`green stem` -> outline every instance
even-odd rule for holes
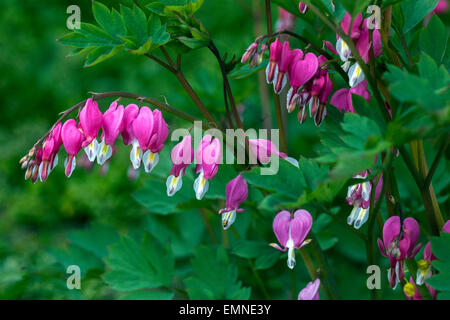
[[[428,187],[423,184],[418,185],[420,189],[426,213],[430,224],[431,232],[434,235],[438,235],[444,224],[444,220],[441,213],[432,184],[430,183]],[[423,147],[423,140],[419,140],[411,143],[412,154],[418,170],[423,180],[428,174],[428,167]]]
[[[310,232],[310,236],[312,240],[309,246],[309,249],[312,253],[320,269],[321,277],[321,282],[327,290],[329,298],[335,300],[339,298],[336,291],[336,286],[333,278],[330,272],[330,269],[326,258],[313,232]]]
[[[443,140],[439,148],[439,150],[434,159],[431,167],[426,177],[424,184],[424,188],[428,188],[431,184],[432,178],[436,170],[438,165],[441,158],[444,154],[450,142],[450,138],[447,134],[442,138]]]

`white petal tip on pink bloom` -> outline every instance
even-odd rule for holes
[[[97,140],[98,139],[94,139],[89,145],[84,148],[84,150],[90,162],[94,162],[97,156],[99,149],[99,144]]]
[[[208,190],[209,186],[209,181],[206,179],[204,177],[203,171],[200,171],[200,172],[199,176],[195,179],[193,187],[195,192],[196,198],[197,200],[201,200]]]
[[[224,230],[226,230],[235,222],[236,218],[236,210],[230,210],[232,211],[225,212],[221,214],[222,216],[222,226]]]
[[[148,173],[149,173],[155,168],[159,161],[159,155],[158,153],[154,153],[149,150],[147,150],[144,154],[142,160],[144,167],[145,172]]]
[[[138,170],[140,166],[142,159],[142,151],[138,143],[133,143],[132,146],[132,148],[130,152],[130,160],[134,169],[134,170]]]
[[[104,139],[102,139],[102,140],[98,147],[97,159],[97,163],[100,165],[104,165],[107,160],[112,156],[112,151],[113,151],[111,146],[106,144]]]
[[[67,178],[70,178],[76,166],[76,157],[74,156],[70,156],[70,155],[66,158],[64,166],[65,168],[65,175],[66,173]]]
[[[166,183],[167,190],[167,194],[170,198],[172,196],[181,189],[182,185],[182,177],[181,175],[177,177],[171,175],[167,178]]]
[[[298,168],[299,168],[299,164],[298,160],[295,159],[291,157],[285,157],[284,160],[285,160],[294,166]]]

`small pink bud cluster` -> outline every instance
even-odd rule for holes
[[[326,57],[321,56],[317,57],[315,54],[310,52],[305,54],[302,50],[298,49],[291,50],[287,41],[282,44],[277,38],[270,46],[270,54],[269,63],[266,69],[266,77],[267,83],[273,84],[275,93],[279,95],[289,81],[290,88],[287,94],[286,105],[289,113],[294,111],[298,105],[299,108],[298,119],[301,124],[306,120],[307,114],[307,106],[309,106],[309,114],[313,118],[316,125],[319,126],[326,115],[326,105],[333,88],[333,84],[328,74]]]
[[[159,109],[152,110],[145,106],[141,108],[134,104],[129,104],[126,108],[114,101],[103,115],[99,108],[97,102],[92,99],[88,99],[79,114],[79,123],[74,119],[68,119],[64,123],[58,122],[49,132],[41,146],[32,148],[28,154],[21,159],[22,168],[26,168],[25,179],[31,178],[33,183],[39,179],[45,181],[58,162],[58,152],[62,144],[67,153],[67,157],[65,161],[65,173],[67,177],[71,176],[76,166],[76,157],[80,150],[84,149],[90,163],[96,160],[98,164],[103,165],[113,154],[114,145],[119,135],[122,135],[124,144],[132,146],[130,157],[134,169],[138,169],[142,161],[145,171],[150,172],[158,162],[158,156],[168,135],[168,128]],[[100,143],[97,139],[99,134],[101,128]]]
[[[267,44],[260,44],[260,46],[257,42],[253,42],[246,50],[243,55],[241,59],[241,63],[249,63],[250,68],[254,68],[252,67],[257,66],[262,62],[264,53],[267,48]]]

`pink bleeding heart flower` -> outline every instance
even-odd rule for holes
[[[93,162],[97,156],[98,150],[99,145],[97,139],[98,133],[103,123],[103,116],[98,106],[97,102],[90,98],[89,98],[80,113],[80,126],[85,136],[85,140],[82,145],[88,157],[89,161]]]
[[[110,106],[103,116],[102,129],[103,129],[102,138],[98,148],[97,161],[98,165],[103,165],[112,155],[113,150],[112,148],[120,132],[122,126],[122,122],[124,113],[124,108],[121,104],[119,107],[115,100]]]
[[[129,104],[124,110],[122,125],[120,129],[124,144],[128,146],[129,145],[136,141],[136,139],[133,130],[132,124],[134,120],[135,120],[139,113],[139,107],[135,104]]]
[[[219,212],[222,216],[222,225],[224,230],[228,229],[234,222],[236,218],[236,214],[244,211],[245,210],[238,207],[247,199],[248,195],[248,186],[246,180],[239,174],[236,178],[232,179],[226,186],[226,208],[220,210]]]
[[[31,181],[33,184],[38,180],[39,176],[39,169],[42,162],[42,159],[43,151],[42,147],[39,147],[35,155],[34,166],[33,163],[33,161],[30,165],[33,165],[31,172],[30,170],[31,177]]]
[[[266,164],[270,162],[271,156],[275,156],[283,159],[289,162],[298,168],[298,161],[294,159],[289,157],[284,153],[279,151],[277,147],[272,141],[265,139],[249,139],[249,147],[251,151],[251,157],[254,157],[256,159],[250,158],[250,163],[255,163],[259,162],[262,164]]]
[[[194,158],[194,153],[192,145],[192,136],[187,134],[171,151],[171,160],[173,164],[170,174],[166,181],[167,191],[167,196],[173,196],[177,191],[181,189],[182,185],[182,177],[185,173],[185,169],[191,164]]]
[[[274,80],[275,79],[278,72],[277,70],[278,68],[278,62],[280,61],[281,57],[282,45],[278,38],[273,42],[271,43],[270,48],[269,62],[266,68],[266,80],[268,84],[271,84]]]
[[[58,152],[62,143],[61,132],[62,124],[59,122],[51,131],[49,135],[45,141],[42,147],[42,161],[39,167],[39,173],[38,175],[41,181],[44,182],[53,169],[57,166],[58,162]]]
[[[363,81],[357,86],[353,88],[348,89],[344,88],[336,91],[333,95],[330,101],[330,104],[336,107],[341,111],[343,110],[346,112],[351,112],[355,113],[356,112],[353,106],[352,98],[352,94],[355,94],[361,96],[368,101],[370,100],[370,94],[368,90],[367,81]]]
[[[388,277],[391,288],[395,288],[396,286],[404,276],[404,259],[413,259],[421,247],[421,243],[416,246],[420,233],[420,227],[416,220],[412,218],[407,218],[403,221],[403,225],[401,229],[400,216],[391,216],[385,223],[383,227],[383,240],[378,239],[378,245],[382,255],[389,258],[389,260],[391,267],[388,273]]]
[[[308,10],[308,6],[304,3],[303,2],[299,2],[299,12],[302,14],[306,14]]]
[[[431,248],[431,244],[432,243],[428,242],[425,247],[423,255],[423,259],[422,259],[417,262],[418,268],[416,276],[416,283],[419,285],[423,285],[426,279],[430,278],[433,274],[432,269],[431,262],[438,259],[434,255]],[[450,233],[450,219],[444,225],[441,232]]]
[[[299,54],[297,54],[297,59],[294,60],[290,67],[289,72],[289,81],[291,87],[287,94],[286,100],[288,112],[292,112],[295,108],[298,102],[301,110],[306,104],[306,100],[310,101],[309,100],[311,96],[309,91],[301,88],[310,81],[316,75],[319,65],[319,61],[317,57],[312,53],[308,53],[303,57],[301,59]],[[305,92],[308,95],[305,98]]]
[[[153,117],[153,113],[151,109],[146,106],[140,108],[139,113],[135,119],[131,122],[132,131],[137,143],[133,143],[133,146],[130,155],[130,159],[134,169],[137,170],[140,166],[143,154],[145,152],[149,149],[150,139],[152,135],[154,124]]]
[[[61,136],[64,147],[68,155],[65,162],[65,173],[67,177],[70,177],[72,173],[76,166],[76,159],[75,157],[82,148],[82,144],[85,138],[81,130],[77,127],[77,123],[73,119],[69,119],[63,124],[61,131]]]
[[[354,185],[348,187],[348,190],[346,200],[349,205],[354,207],[353,208],[347,220],[347,223],[354,226],[358,230],[367,220],[369,215],[370,207],[372,184],[369,180],[361,183]],[[381,176],[376,187],[375,192],[375,196],[374,203],[377,202],[380,195],[383,183],[383,177]],[[365,171],[354,176],[354,178],[359,179],[366,179],[369,173]],[[372,183],[376,183],[376,178],[374,178]]]
[[[271,243],[270,245],[278,250],[285,252],[288,251],[288,256],[287,265],[292,270],[295,266],[295,249],[299,249],[310,242],[310,240],[304,240],[311,229],[313,221],[309,212],[305,210],[296,210],[293,217],[290,212],[284,210],[277,214],[273,222],[273,230],[280,244]]]
[[[42,161],[39,167],[39,175],[41,182],[43,182],[47,179],[49,172],[49,167],[50,161],[53,155],[54,147],[54,141],[51,136],[48,136],[46,140],[44,142],[42,148]]]
[[[201,200],[207,191],[209,187],[209,180],[213,179],[217,173],[219,164],[221,161],[222,156],[221,143],[217,138],[213,138],[211,135],[207,134],[202,139],[198,148],[196,152],[196,173],[199,173],[199,175],[195,180],[193,185],[197,200]]]
[[[350,36],[353,39],[357,39],[360,35],[361,30],[360,28],[363,21],[363,17],[361,13],[360,13],[354,18]],[[343,29],[344,33],[348,35],[349,34],[349,30],[352,23],[352,17],[347,11],[341,22],[341,28]]]
[[[320,80],[313,83],[311,94],[311,98],[309,106],[310,114],[311,117],[314,118],[314,122],[316,126],[320,126],[327,113],[326,109],[326,105],[333,88],[333,84],[326,69],[321,71],[322,75],[316,80]]]
[[[142,156],[139,146],[139,144],[134,134],[133,127],[133,123],[139,113],[139,107],[135,104],[129,104],[124,110],[123,118],[120,130],[119,130],[122,136],[123,141],[125,145],[132,145],[130,152],[130,160],[133,166],[132,171],[129,171],[133,177],[137,177],[137,173],[134,174],[138,168],[134,168],[135,164],[139,167]],[[136,164],[136,159],[139,159],[139,162]],[[135,162],[132,161],[135,160]]]
[[[319,300],[319,295],[320,279],[316,279],[316,280],[309,282],[305,288],[300,291],[298,296],[298,300]]]
[[[288,41],[285,41],[282,46],[281,52],[280,59],[278,63],[278,70],[277,75],[275,81],[274,89],[275,93],[279,94],[284,87],[287,81],[286,73],[289,71],[289,67],[293,59],[297,54],[292,52],[290,49]]]
[[[150,139],[148,143],[148,149],[143,155],[142,161],[143,161],[145,172],[149,173],[155,168],[159,161],[159,152],[163,149],[165,141],[168,135],[168,127],[160,111],[156,109],[153,112],[153,128]]]

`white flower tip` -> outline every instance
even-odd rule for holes
[[[294,166],[298,168],[299,168],[299,164],[298,160],[295,159],[291,157],[286,157],[285,160],[292,164]]]
[[[182,180],[181,175],[177,177],[170,175],[167,179],[166,183],[167,189],[167,194],[170,198],[171,197],[177,192],[181,189],[182,185]]]
[[[148,173],[150,173],[155,167],[158,164],[159,160],[159,155],[158,153],[154,153],[149,150],[147,150],[144,154],[142,159],[144,166],[144,170]]]
[[[194,188],[197,200],[201,200],[206,193],[209,187],[209,182],[208,180],[204,178],[203,173],[202,171],[199,176],[195,179],[194,184]]]

